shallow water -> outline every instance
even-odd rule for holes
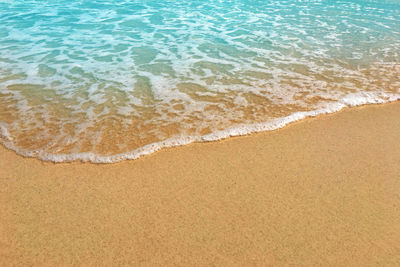
[[[24,1],[0,0],[0,139],[3,144],[23,155],[55,161],[88,160],[94,162],[111,162],[135,158],[155,151],[162,147],[186,144],[195,141],[217,140],[229,136],[279,128],[290,122],[309,116],[336,111],[346,106],[393,101],[400,98],[400,1],[359,1],[287,0],[265,1],[256,0],[128,1],[44,1]]]

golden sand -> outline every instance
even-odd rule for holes
[[[332,115],[326,115],[296,123],[280,130],[217,142],[191,145],[165,150],[138,160],[108,165],[99,165],[78,163],[64,164],[45,163],[35,159],[27,159],[0,148],[0,262],[2,266],[15,265],[167,265],[281,265],[286,264],[313,265],[400,265],[400,103],[349,109]]]

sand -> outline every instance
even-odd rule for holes
[[[275,131],[234,138],[218,142],[198,144],[164,150],[137,160],[108,165],[76,163],[55,164],[22,157],[0,147],[0,262],[2,266],[17,265],[182,265],[187,266],[210,265],[340,265],[400,265],[400,103],[348,109],[338,113],[305,120]]]

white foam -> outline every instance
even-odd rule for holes
[[[0,136],[6,140],[7,141],[12,141],[13,139],[10,134],[6,127],[2,125],[0,125]]]
[[[78,161],[96,163],[114,163],[126,160],[132,160],[137,159],[143,156],[151,154],[164,148],[168,148],[186,145],[195,142],[206,142],[222,140],[230,137],[247,135],[252,133],[259,132],[270,131],[282,128],[290,123],[301,120],[308,117],[314,117],[323,114],[333,113],[341,110],[346,107],[351,107],[369,104],[378,104],[387,103],[400,100],[400,94],[391,94],[382,92],[378,93],[367,93],[360,93],[348,94],[339,101],[328,104],[324,107],[316,110],[304,112],[296,112],[288,116],[261,123],[253,124],[245,124],[209,134],[201,136],[182,136],[168,139],[163,141],[150,144],[144,146],[129,152],[108,156],[103,156],[92,153],[53,154],[48,154],[42,151],[29,151],[21,149],[12,144],[12,139],[4,126],[0,126],[0,132],[6,140],[3,144],[8,148],[11,149],[24,156],[31,157],[36,157],[44,161],[48,161],[57,163],[66,162]]]

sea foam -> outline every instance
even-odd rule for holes
[[[329,104],[324,108],[312,111],[304,112],[296,112],[288,116],[261,123],[247,125],[243,125],[206,135],[202,136],[195,136],[175,137],[159,142],[149,144],[129,152],[108,156],[103,156],[92,153],[50,154],[37,151],[24,151],[12,144],[12,139],[7,132],[6,128],[0,126],[0,133],[8,140],[3,143],[6,147],[15,151],[21,155],[29,157],[36,157],[44,161],[48,161],[57,163],[79,161],[105,164],[137,159],[143,156],[151,154],[165,148],[181,146],[196,142],[209,142],[221,140],[231,137],[247,135],[253,133],[277,130],[284,127],[289,124],[309,117],[313,117],[324,114],[336,113],[346,107],[354,107],[369,104],[379,104],[388,103],[400,100],[400,94],[388,94],[382,93],[378,94],[370,93],[357,93],[355,94],[349,94],[338,102]]]

